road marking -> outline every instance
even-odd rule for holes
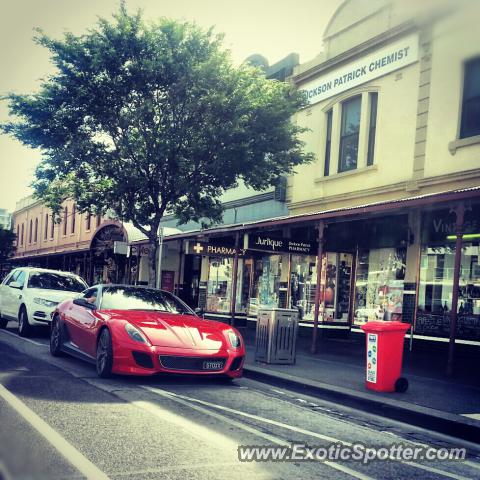
[[[167,391],[152,387],[144,387],[143,388],[165,398],[181,404],[199,412],[229,424],[237,428],[262,438],[270,442],[278,445],[290,447],[290,443],[270,434],[266,433],[242,423],[202,407],[195,405],[188,401],[184,400],[184,396],[180,396]],[[328,461],[322,462],[322,463],[336,470],[340,471],[360,480],[373,480],[373,478],[339,464]]]
[[[18,398],[2,385],[0,383],[0,396],[39,433],[69,462],[83,474],[87,479],[96,480],[109,480],[109,477],[83,455],[72,445],[34,412]]]
[[[48,345],[38,342],[35,341],[27,338],[21,337],[18,335],[14,333],[7,330],[0,330],[0,332],[4,333],[27,342],[34,344],[38,346],[48,347]]]
[[[480,413],[476,413],[478,414],[461,414],[462,416],[470,418],[476,420],[480,420]]]
[[[310,436],[335,443],[339,443],[348,446],[352,446],[352,443],[324,435],[311,431],[303,429],[262,417],[208,402],[152,387],[141,387],[157,394],[169,398],[196,409],[200,409],[208,414],[213,414],[213,412],[193,405],[189,405],[189,402],[194,402],[206,406],[256,420]],[[458,475],[419,463],[401,460],[397,461],[409,466],[427,471],[458,480],[466,480],[468,477]],[[468,465],[480,468],[472,462],[468,462]],[[232,422],[239,423],[234,420],[227,419]],[[242,429],[245,424],[239,424]],[[328,465],[329,462],[322,462]],[[227,418],[222,415],[219,417]]]

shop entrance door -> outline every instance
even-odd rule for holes
[[[351,306],[354,258],[352,253],[339,253],[327,252],[323,259],[322,278],[321,282],[324,292],[324,322],[341,323],[349,324],[351,317],[350,312]]]
[[[201,256],[195,255],[185,255],[184,272],[184,284],[183,291],[180,298],[192,308],[196,308],[198,306],[200,277],[201,271]]]

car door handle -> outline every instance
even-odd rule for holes
[[[17,298],[22,299],[22,295],[18,295],[20,296]]]

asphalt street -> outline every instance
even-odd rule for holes
[[[480,478],[480,451],[472,445],[366,412],[355,410],[246,379],[225,383],[217,379],[162,376],[149,378],[117,377],[107,380],[98,379],[93,366],[69,357],[52,358],[48,350],[48,332],[38,331],[29,339],[18,338],[15,324],[10,323],[7,330],[0,331],[0,478],[11,479],[166,479],[341,479],[345,478],[374,479],[420,478],[425,479],[450,478]],[[437,450],[444,447],[467,447],[469,455],[466,461],[414,460],[408,461],[378,460],[366,464],[350,460],[318,461],[313,459],[290,461],[238,461],[238,446],[290,446],[292,442],[313,447],[360,444],[372,447],[400,444],[414,446],[430,446]]]

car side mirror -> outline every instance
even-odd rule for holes
[[[23,289],[23,285],[18,282],[14,281],[9,284],[9,287],[17,289]]]
[[[95,310],[96,308],[95,304],[88,302],[85,298],[81,297],[83,298],[77,298],[73,300],[73,302],[75,305],[83,307],[91,310]]]
[[[194,311],[196,315],[203,318],[204,316],[204,310],[202,308],[198,307],[194,309]]]

